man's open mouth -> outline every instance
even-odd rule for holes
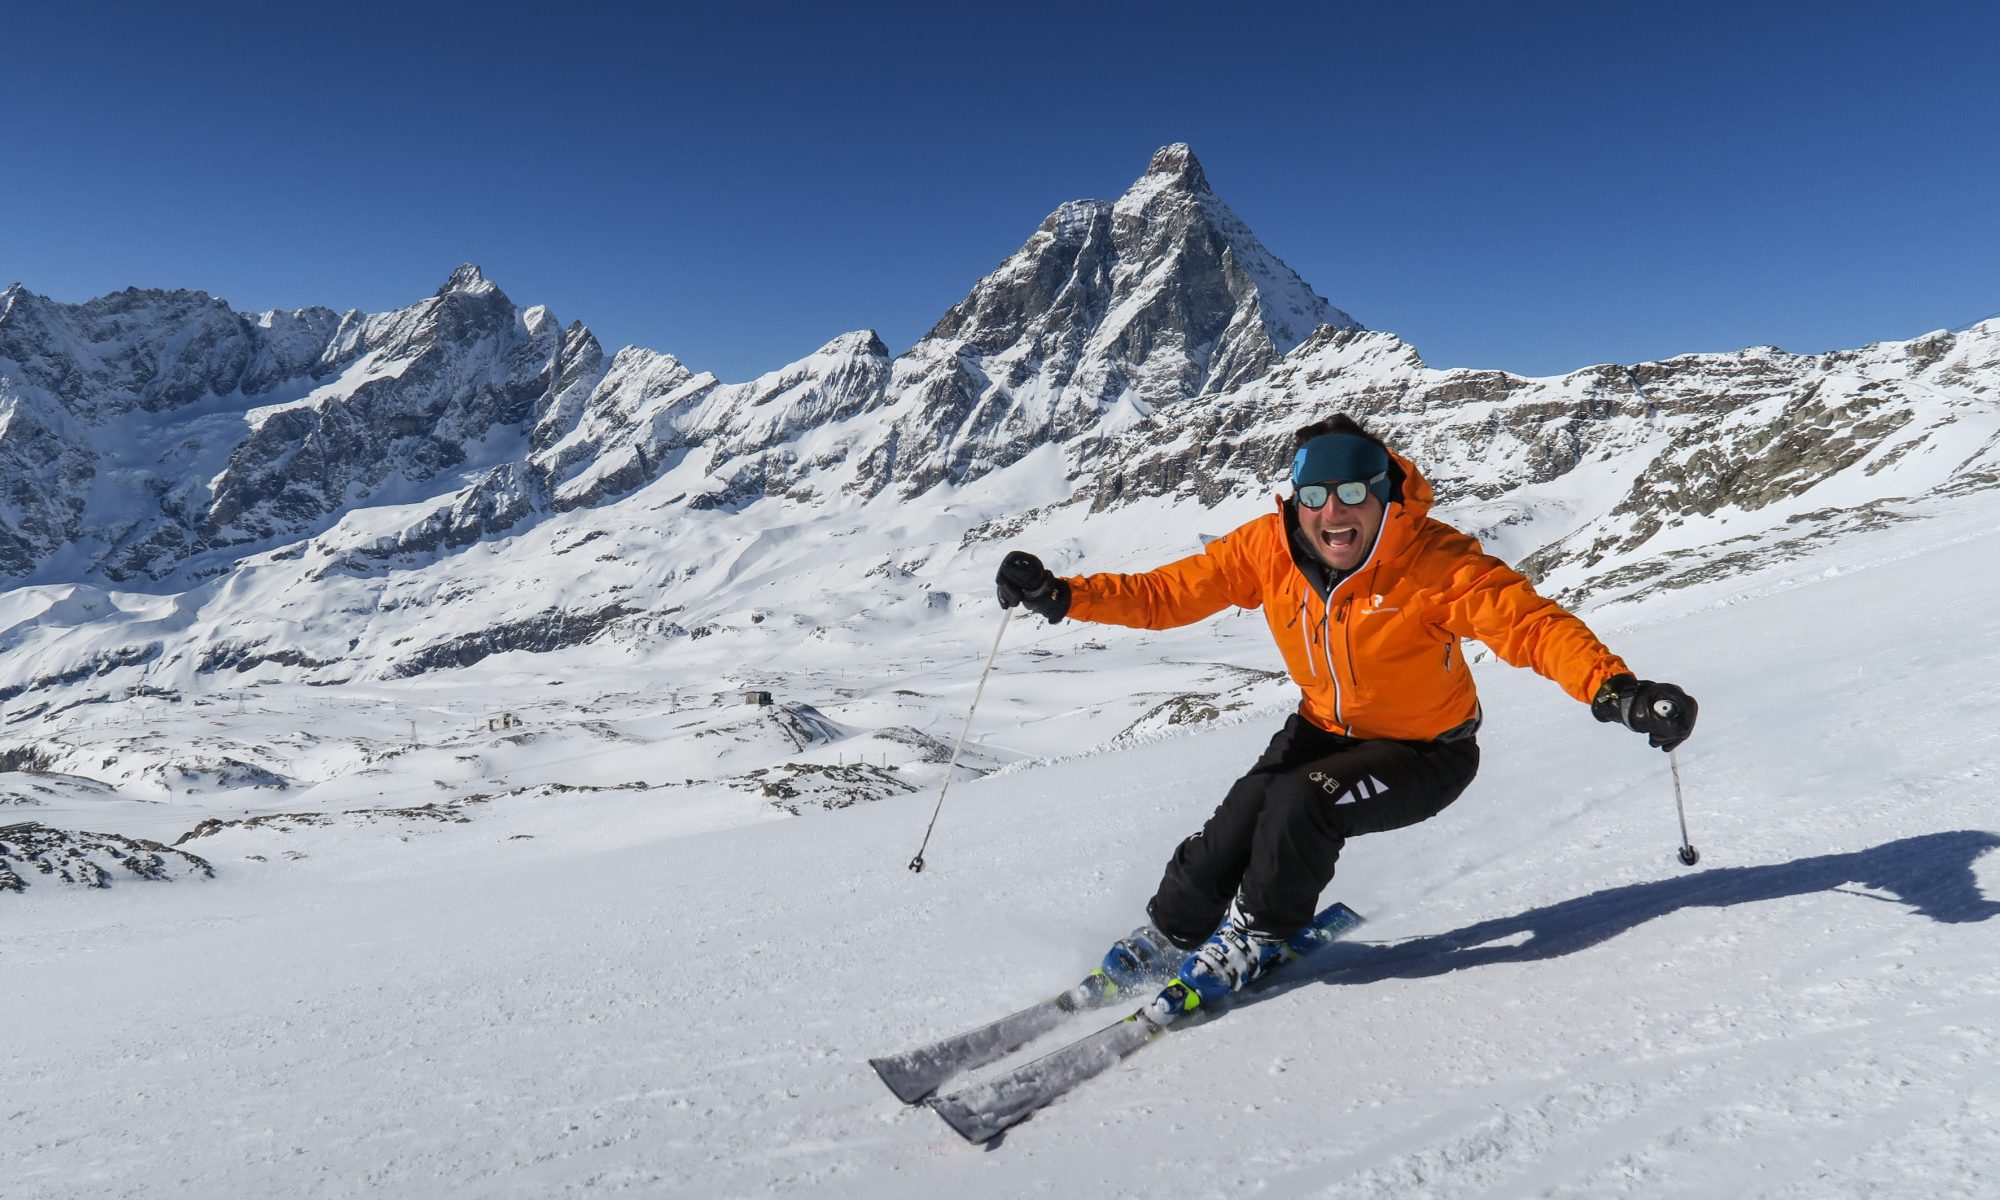
[[[1359,531],[1357,527],[1350,526],[1323,529],[1321,533],[1322,543],[1331,549],[1342,550],[1352,548],[1358,541]]]

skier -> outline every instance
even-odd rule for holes
[[[1290,498],[1189,557],[1145,573],[1057,578],[1030,552],[1009,552],[997,572],[998,599],[1005,609],[1021,605],[1054,623],[1070,618],[1150,629],[1187,625],[1232,606],[1261,609],[1302,698],[1297,710],[1199,831],[1179,843],[1146,910],[1150,920],[1106,957],[1131,972],[1172,962],[1162,940],[1186,957],[1177,973],[1189,1010],[1228,995],[1286,956],[1286,941],[1307,925],[1348,838],[1412,825],[1434,816],[1459,796],[1477,772],[1480,707],[1458,641],[1476,637],[1509,664],[1530,667],[1586,704],[1600,721],[1622,723],[1665,751],[1680,745],[1695,726],[1697,703],[1675,684],[1642,681],[1575,616],[1536,593],[1523,575],[1483,552],[1477,540],[1429,516],[1433,491],[1414,465],[1344,413],[1296,431]]]

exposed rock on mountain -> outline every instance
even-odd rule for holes
[[[386,674],[391,678],[407,677],[438,669],[471,665],[492,654],[516,650],[544,653],[587,642],[600,634],[616,620],[636,611],[619,603],[594,611],[551,610],[527,619],[454,637],[428,647],[392,665]]]
[[[891,389],[898,401],[896,423],[869,462],[874,482],[912,496],[945,481],[962,482],[1018,460],[1034,447],[1128,425],[1162,405],[1230,389],[1256,379],[1319,327],[1359,328],[1352,318],[1327,303],[1265,248],[1210,188],[1201,166],[1185,144],[1159,150],[1145,175],[1115,202],[1075,201],[1055,210],[1023,247],[986,278],[898,361]]]
[[[544,309],[517,310],[476,268],[462,266],[432,300],[376,318],[318,310],[243,316],[201,292],[129,291],[82,305],[58,305],[12,287],[0,299],[0,465],[8,481],[0,510],[0,572],[16,580],[32,576],[60,553],[62,577],[95,576],[116,582],[225,573],[247,552],[316,532],[356,505],[407,501],[429,493],[440,474],[503,460],[511,436],[588,371],[595,343],[562,335]]]
[[[546,308],[518,308],[474,266],[459,267],[432,298],[389,314],[239,313],[202,292],[128,291],[80,305],[55,304],[14,285],[0,297],[0,579],[192,580],[229,573],[247,556],[326,531],[347,512],[422,501],[433,506],[398,531],[347,551],[373,559],[449,553],[547,514],[607,503],[694,457],[709,474],[694,502],[727,509],[773,491],[802,502],[828,493],[911,495],[985,474],[1045,445],[1120,427],[1161,405],[1253,381],[1320,325],[1353,326],[1269,253],[1215,195],[1187,147],[1169,146],[1119,201],[1069,203],[898,360],[868,331],[842,336],[808,357],[749,383],[729,385],[656,352],[630,347],[609,360],[582,324],[562,328]]]
[[[1212,505],[1264,482],[1278,484],[1296,426],[1335,412],[1354,414],[1420,463],[1444,502],[1478,519],[1467,522],[1573,600],[1590,591],[1700,577],[1744,537],[1770,548],[1803,538],[1859,509],[1940,489],[1991,486],[2000,462],[2000,321],[1965,331],[1811,357],[1759,346],[1729,354],[1690,355],[1629,367],[1607,365],[1544,380],[1490,371],[1432,370],[1391,334],[1325,329],[1257,382],[1223,396],[1162,408],[1155,427],[1117,435],[1101,452],[1120,469],[1102,471],[1077,495],[1098,512],[1141,501],[1184,496]],[[1617,497],[1607,509],[1578,510],[1577,493]],[[1857,473],[1871,483],[1834,485]]]

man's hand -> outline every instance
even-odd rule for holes
[[[1062,620],[1067,612],[1071,599],[1069,585],[1049,571],[1035,555],[1014,550],[1005,556],[996,576],[996,586],[999,603],[1007,610],[1022,604],[1052,624]]]
[[[1592,702],[1592,712],[1599,721],[1621,723],[1634,731],[1647,734],[1651,745],[1670,752],[1688,738],[1695,724],[1698,708],[1696,701],[1679,687],[1673,684],[1639,680],[1629,674],[1621,674],[1608,679]]]

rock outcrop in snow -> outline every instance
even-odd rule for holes
[[[114,880],[165,881],[187,878],[212,878],[215,870],[205,859],[143,838],[51,828],[31,822],[0,827],[0,892],[22,892],[39,881],[102,889],[112,886]]]

